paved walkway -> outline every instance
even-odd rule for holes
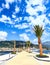
[[[19,53],[17,54],[19,55],[17,55],[13,58],[7,61],[6,64],[7,65],[50,65],[50,62],[40,61],[39,61],[34,58],[32,53],[28,53],[28,52],[23,51]]]

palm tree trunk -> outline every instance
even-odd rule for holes
[[[14,53],[16,50],[16,41],[14,41]]]
[[[40,56],[44,55],[43,54],[42,46],[40,38],[38,38],[38,42],[40,51]]]

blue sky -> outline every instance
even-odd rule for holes
[[[29,40],[34,43],[37,43],[37,38],[34,33],[32,29],[34,25],[38,25],[43,26],[44,30],[43,34],[41,38],[41,39],[43,42],[46,41],[50,41],[50,0],[0,0],[0,40],[19,40],[28,41]]]

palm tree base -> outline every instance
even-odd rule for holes
[[[12,54],[16,54],[16,52],[11,52]]]
[[[40,56],[40,54],[39,54],[37,55],[36,56],[36,57],[41,58],[48,58],[50,56],[44,55]]]

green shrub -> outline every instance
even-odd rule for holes
[[[27,52],[31,53],[33,52],[29,51]]]
[[[36,56],[36,57],[43,58],[48,58],[50,56],[44,55],[40,56],[40,54],[39,54],[37,55]]]
[[[16,52],[11,52],[12,54],[16,54]]]

